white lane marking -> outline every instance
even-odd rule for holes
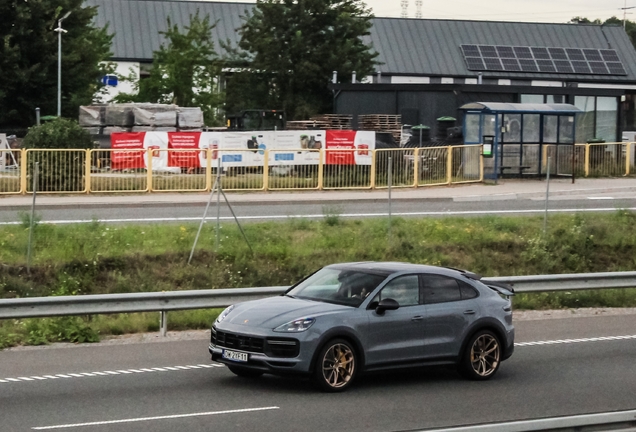
[[[245,413],[270,410],[276,410],[281,409],[277,406],[272,406],[268,407],[252,408],[219,411],[184,414],[150,417],[136,418],[116,420],[82,423],[59,425],[36,427],[32,427],[33,430],[45,430],[69,428],[91,426],[95,426],[116,424],[149,421],[164,420],[193,417],[209,416],[216,415],[241,413]]]
[[[192,370],[206,368],[223,368],[224,364],[216,363],[214,364],[204,364],[183,366],[161,367],[145,369],[135,369],[111,371],[84,373],[72,373],[52,375],[33,376],[29,377],[6,378],[0,379],[0,383],[5,383],[29,381],[35,381],[56,379],[63,378],[80,378],[100,376],[109,376],[126,374],[141,373],[164,372],[175,371]]]
[[[516,348],[517,347],[546,345],[567,344],[587,342],[611,341],[636,339],[636,335],[626,335],[622,336],[598,337],[591,338],[575,339],[552,340],[542,341],[529,342],[515,343]]]
[[[610,197],[587,197],[587,199],[592,200],[613,200],[618,198]]]
[[[109,219],[70,220],[41,221],[38,223],[57,225],[71,224],[100,223],[127,223],[150,222],[198,222],[202,219],[199,217],[174,217],[170,218],[131,218]],[[525,210],[495,210],[473,211],[446,211],[424,212],[402,212],[392,213],[393,216],[450,216],[473,215],[516,214],[528,214],[545,213],[545,209],[529,209]],[[309,214],[305,215],[274,215],[252,216],[237,216],[237,219],[244,220],[271,220],[292,219],[299,218],[320,219],[324,218],[325,214]],[[571,209],[549,209],[548,213],[605,212],[616,212],[618,208],[598,208],[588,209],[575,208]],[[378,217],[388,216],[388,213],[380,212],[382,213],[369,213],[341,214],[340,217],[353,218]],[[19,225],[24,222],[0,222],[0,226],[5,225]],[[233,216],[220,217],[220,220],[234,220]],[[635,211],[636,207],[629,208],[620,208],[622,210]],[[213,222],[213,219],[209,219],[204,222]]]

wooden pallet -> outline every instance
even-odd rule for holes
[[[401,129],[401,115],[372,114],[373,115],[361,115],[358,117],[359,125],[362,130],[391,131]]]
[[[330,124],[329,122],[313,120],[309,120],[305,121],[286,121],[286,128],[289,130],[302,130],[323,129],[330,129]]]

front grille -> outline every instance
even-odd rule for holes
[[[211,343],[214,345],[227,348],[258,353],[264,353],[264,338],[242,335],[221,331],[212,327],[211,338]]]

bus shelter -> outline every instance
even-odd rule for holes
[[[476,102],[464,105],[460,109],[464,111],[463,133],[465,144],[486,144],[484,154],[484,178],[496,179],[502,177],[544,176],[550,163],[550,173],[556,175],[573,176],[575,134],[576,128],[576,114],[582,111],[570,104],[537,104]]]

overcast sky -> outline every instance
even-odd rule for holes
[[[612,16],[623,18],[623,12],[620,8],[636,6],[636,0],[467,0],[455,0],[439,1],[423,0],[422,18],[445,19],[482,20],[536,22],[568,22],[572,18],[577,16],[589,18],[591,20],[598,18],[604,20]],[[366,4],[373,9],[374,14],[379,17],[401,17],[401,0],[365,0]],[[416,10],[415,0],[409,0],[408,16],[414,18]],[[636,21],[636,8],[628,10],[627,19]],[[253,2],[249,0],[224,0],[226,1]]]

